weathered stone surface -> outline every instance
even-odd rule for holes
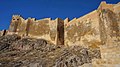
[[[88,63],[84,64],[78,67],[93,67],[91,63]]]
[[[7,35],[5,36],[0,36],[0,51],[3,50],[9,49],[11,44],[16,41],[20,39],[21,39],[21,37],[17,35]]]
[[[0,36],[3,36],[7,34],[7,30],[4,30],[0,31]]]
[[[47,45],[47,41],[42,39],[37,39],[29,38],[25,38],[21,40],[19,40],[13,43],[12,47],[14,48],[12,49],[24,50],[28,50],[37,49],[41,47],[41,48],[45,48],[43,47]]]
[[[27,36],[28,37],[36,38],[40,38],[51,41],[52,43],[57,44],[64,45],[64,21],[58,18],[54,19],[56,20],[52,20],[49,18],[47,18],[39,20],[35,20],[34,18],[30,18],[26,19],[26,20],[21,17],[22,16],[17,15],[13,15],[9,29],[9,33],[7,34],[15,33],[13,34],[17,34],[23,37]]]
[[[18,66],[23,67],[27,66],[30,67],[34,67],[32,66],[37,67],[38,66],[47,67],[72,67],[70,66],[74,67],[77,67],[82,65],[86,63],[91,63],[92,59],[95,58],[100,58],[100,53],[99,49],[91,49],[85,48],[81,46],[74,46],[68,47],[56,45],[53,44],[48,42],[48,41],[42,39],[26,38],[20,38],[20,36],[14,35],[8,35],[0,37],[1,44],[0,47],[0,57],[3,57],[1,58],[0,59],[0,66],[3,67],[17,67],[15,66],[20,67]]]
[[[97,11],[96,10],[92,12],[91,13],[80,18],[76,19],[73,21],[73,20],[69,22],[68,26],[65,27],[65,43],[66,45],[70,45],[74,44],[83,46],[88,47],[93,47],[91,46],[96,47],[98,47],[99,43],[100,45],[100,38],[99,27],[98,29],[99,25],[99,20],[98,22],[99,18]],[[95,18],[92,17],[93,14]],[[85,44],[87,45],[82,45]],[[96,45],[98,46],[94,46],[95,45]]]
[[[97,59],[93,60],[92,64],[93,64],[94,67],[119,67],[120,65],[120,61],[117,59],[120,59],[120,51],[119,53],[120,48],[119,50],[120,44],[120,37],[119,33],[120,34],[119,18],[118,14],[119,15],[118,13],[120,10],[118,12],[118,5],[120,6],[119,4],[117,4],[113,6],[114,5],[109,4],[107,5],[104,1],[99,8],[100,16],[99,14],[100,18],[100,23],[101,21],[100,26],[99,30],[100,28],[100,31],[101,35],[100,33],[101,40],[103,45],[100,46],[101,55],[101,59]],[[115,8],[116,8],[117,8],[116,10]]]
[[[21,39],[21,37],[15,34],[11,35],[1,36],[0,38],[0,42],[5,43],[11,44],[12,43],[20,39]]]
[[[10,44],[6,43],[4,43],[0,42],[0,51],[3,50],[5,50],[9,48]]]
[[[13,15],[11,22],[10,28],[9,29],[9,33],[12,32],[13,32],[22,36],[26,36],[34,38],[40,38],[51,41],[52,43],[57,44],[63,45],[70,46],[74,44],[75,45],[80,45],[86,47],[94,48],[98,48],[99,46],[99,45],[103,44],[107,41],[112,37],[112,38],[117,36],[118,38],[120,35],[119,36],[120,32],[120,14],[119,10],[120,6],[119,7],[120,3],[116,4],[106,4],[106,2],[101,2],[101,3],[97,10],[95,10],[91,12],[86,15],[79,18],[74,18],[74,19],[70,21],[69,18],[67,18],[64,20],[63,20],[59,18],[54,19],[56,20],[51,20],[51,18],[47,18],[39,20],[35,20],[35,18],[23,19],[21,16],[17,15]]]
[[[19,66],[26,67],[24,66],[33,67],[41,66],[44,67],[79,67],[77,66],[86,67],[92,66],[95,67],[115,67],[120,66],[120,61],[117,59],[120,59],[120,48],[119,50],[120,44],[120,3],[114,4],[106,4],[106,2],[101,2],[101,3],[97,10],[95,10],[91,12],[86,15],[79,18],[74,18],[73,20],[69,21],[68,17],[64,20],[57,18],[54,20],[49,19],[51,18],[47,18],[39,20],[35,20],[35,18],[23,19],[21,16],[17,15],[13,15],[10,26],[8,32],[4,31],[0,32],[0,57],[4,57],[0,59],[0,65],[3,66],[10,67]],[[7,35],[9,34],[15,34],[13,35]],[[100,59],[95,59],[95,58],[99,58]],[[91,64],[86,64],[86,63],[90,63]]]

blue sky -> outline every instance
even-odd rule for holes
[[[33,17],[37,19],[43,19],[41,18],[52,17],[50,18],[54,19],[58,17],[64,19],[67,17],[69,17],[71,19],[75,18],[73,17],[79,18],[79,17],[84,15],[96,9],[97,9],[97,8],[102,0],[0,0],[0,30],[4,29],[8,29],[12,15],[15,14],[17,14],[23,16],[23,18]],[[104,0],[108,3],[112,3],[114,4],[120,2],[120,0]]]

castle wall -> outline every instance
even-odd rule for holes
[[[50,29],[49,28],[49,21],[45,20],[37,22],[33,21],[34,22],[30,21],[32,22],[28,22],[30,26],[29,27],[29,36],[41,36],[47,34],[48,34]]]
[[[116,20],[118,21],[119,31],[120,33],[120,2],[118,3],[114,6],[114,13],[116,13],[117,19]]]
[[[55,35],[57,34],[55,32],[57,31],[51,31],[50,29],[49,20],[40,20],[42,21],[39,21],[35,22],[37,21],[32,21],[30,24],[29,29],[28,36],[35,38],[41,38],[49,41],[54,41],[55,43],[55,39],[54,39],[56,36],[54,38],[51,38],[50,35],[51,34],[55,33]],[[53,40],[52,40],[52,39],[53,39]]]
[[[73,20],[69,22],[71,24],[67,24],[69,25],[65,27],[65,45],[70,45],[68,46],[75,45],[80,45],[86,47],[98,47],[93,45],[99,44],[97,45],[99,45],[101,41],[100,39],[99,26],[99,13],[98,15],[97,10],[94,11],[84,16],[77,19],[73,19]],[[94,14],[94,18],[93,16]]]
[[[120,24],[119,17],[120,19],[119,14],[120,13],[109,9],[103,9],[105,10],[101,10],[100,13],[100,29],[99,27],[100,31],[100,35],[101,39],[103,45],[100,46],[101,55],[101,59],[95,59],[92,61],[92,65],[95,67],[119,67],[120,65],[120,61],[117,59],[120,59],[120,51],[119,53],[120,48],[119,50],[120,44],[120,40],[119,42],[120,38],[120,27],[119,22]]]
[[[102,41],[104,41],[101,43],[106,44],[110,43],[110,41],[118,39],[115,37],[120,37],[119,33],[120,35],[119,22],[117,19],[120,18],[112,11],[108,9],[106,9],[100,13],[100,21],[101,19],[100,23],[101,21],[100,26],[100,30],[101,36],[100,36]]]
[[[18,34],[21,36],[26,36],[26,31],[27,21],[25,19],[23,22],[22,20],[17,29]]]
[[[24,36],[35,38],[41,38],[49,41],[55,44],[65,45],[64,44],[64,21],[59,18],[54,19],[56,20],[52,20],[49,18],[47,18],[39,20],[35,20],[34,18],[30,18],[26,19],[26,20],[21,17],[17,15],[15,15],[14,17],[13,15],[11,22],[12,20],[9,30],[9,35],[11,32],[11,34],[15,33],[13,34],[17,34],[24,37]]]
[[[28,34],[28,36],[35,38],[41,38],[49,41],[55,44],[62,45],[64,45],[64,21],[58,18],[54,20],[49,19],[45,19],[37,21],[33,21],[29,22],[30,24],[29,23],[30,27],[29,25],[29,30],[26,31],[29,31]]]
[[[100,47],[101,54],[101,58],[99,59],[93,59],[92,62],[92,66],[95,67],[120,67],[120,54],[119,50],[120,44],[120,7],[120,3],[112,5],[113,4],[106,4],[106,2],[102,2],[97,10],[95,10],[91,12],[86,15],[79,18],[74,18],[73,20],[69,21],[68,17],[64,20],[58,18],[54,20],[49,19],[51,18],[47,18],[40,20],[35,20],[30,18],[26,20],[23,19],[19,16],[13,16],[11,22],[10,29],[9,27],[9,32],[13,32],[18,34],[18,35],[30,37],[35,38],[41,38],[49,41],[57,45],[63,45],[70,46],[79,45],[85,47],[96,48]],[[0,31],[0,36],[2,36],[6,34],[6,31]],[[91,64],[83,64],[83,67],[87,67],[91,66]]]
[[[51,18],[47,18],[39,20],[35,20],[34,18],[24,19],[18,15],[12,17],[11,24],[9,30],[9,32],[13,32],[22,36],[26,36],[36,38],[41,38],[49,41],[55,44],[68,45],[68,46],[75,45],[80,45],[86,47],[91,47],[95,48],[99,46],[100,44],[104,44],[109,38],[119,36],[120,32],[120,11],[119,13],[120,4],[106,4],[106,2],[101,2],[101,3],[98,9],[91,12],[87,14],[86,15],[79,18],[74,18],[73,20],[69,21],[69,18],[64,19],[66,20],[59,19],[61,18],[57,18],[54,20],[49,19]]]
[[[51,20],[49,21],[50,33],[50,37],[51,41],[55,43],[56,45],[57,43],[57,19],[53,20]]]

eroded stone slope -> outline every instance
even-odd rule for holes
[[[25,38],[21,38],[20,36],[16,35],[7,35],[5,36],[1,36],[0,39],[0,67],[41,67],[39,66],[44,67],[77,67],[83,65],[85,63],[91,63],[92,59],[95,58],[100,58],[100,53],[99,49],[96,49],[84,48],[80,46],[76,46],[68,47],[55,45],[46,41],[46,40],[41,39]]]

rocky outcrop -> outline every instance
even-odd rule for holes
[[[77,46],[67,47],[63,46],[55,45],[47,41],[42,39],[26,38],[21,38],[20,36],[16,35],[7,35],[5,36],[1,36],[0,39],[0,57],[3,57],[1,58],[0,59],[0,66],[3,67],[22,67],[26,66],[31,67],[41,67],[39,66],[46,67],[72,67],[70,66],[75,67],[80,66],[86,63],[91,63],[92,59],[95,58],[101,58],[100,51],[99,49],[93,49],[85,48],[81,46]]]

